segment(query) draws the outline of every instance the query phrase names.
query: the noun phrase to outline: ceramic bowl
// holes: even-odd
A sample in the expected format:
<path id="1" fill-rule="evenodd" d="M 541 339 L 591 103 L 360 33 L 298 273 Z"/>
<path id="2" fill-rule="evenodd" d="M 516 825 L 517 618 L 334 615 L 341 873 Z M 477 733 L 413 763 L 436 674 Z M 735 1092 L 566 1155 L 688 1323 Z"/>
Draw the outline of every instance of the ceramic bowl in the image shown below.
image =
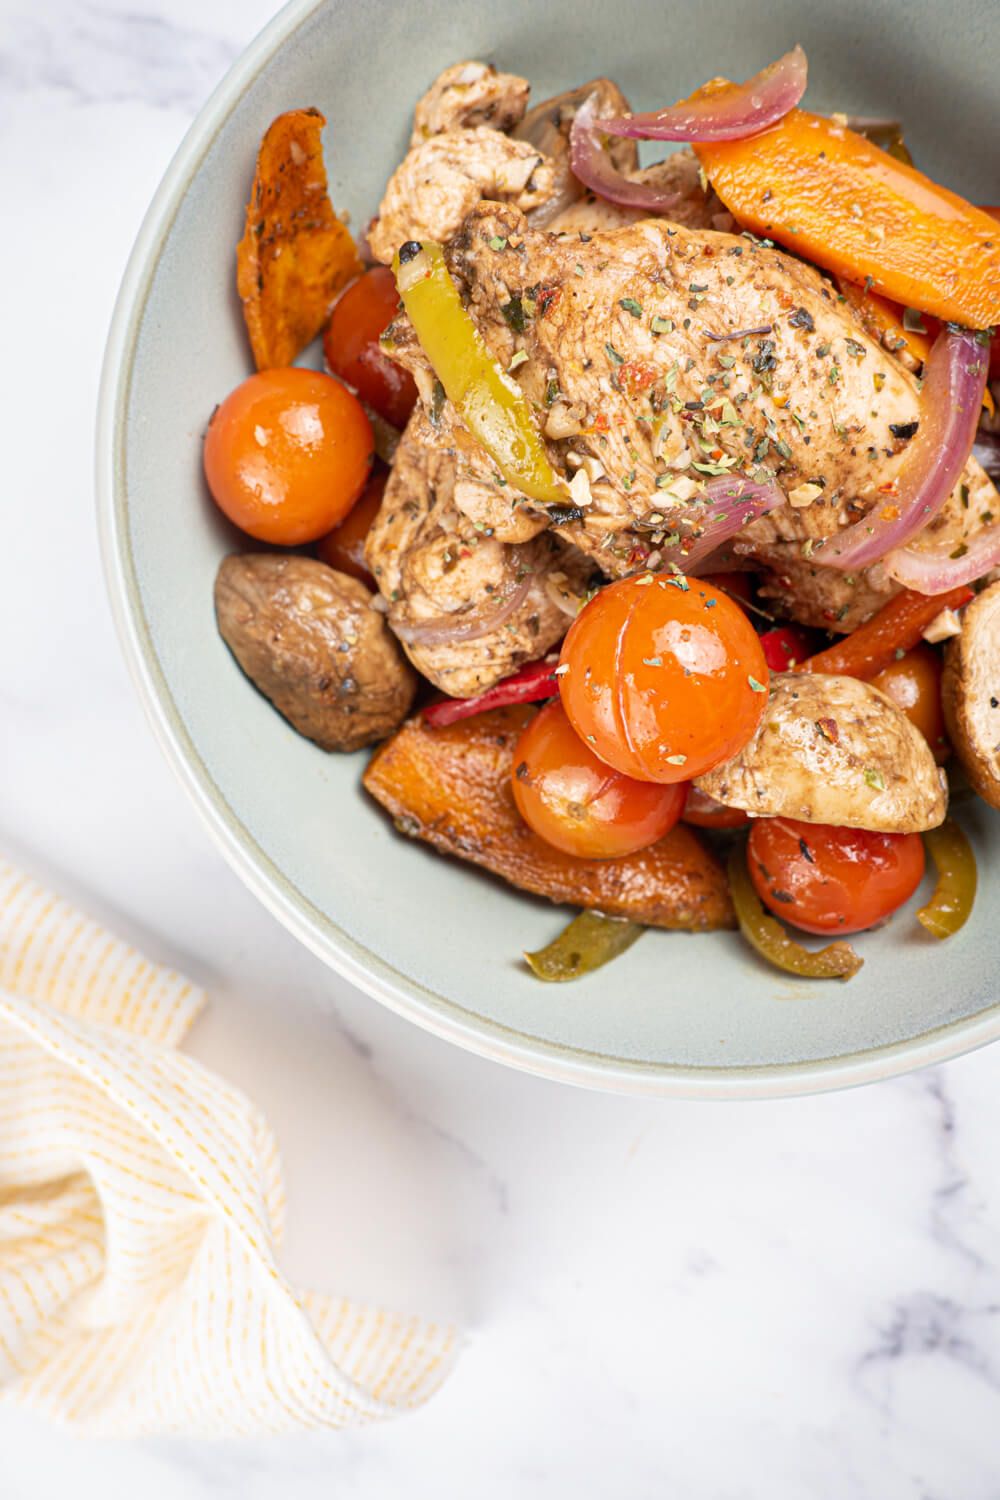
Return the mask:
<path id="1" fill-rule="evenodd" d="M 586 0 L 499 0 L 479 5 L 389 0 L 293 0 L 250 47 L 205 107 L 179 149 L 142 227 L 123 285 L 107 350 L 99 428 L 99 509 L 109 591 L 131 669 L 162 746 L 227 858 L 263 903 L 320 957 L 368 993 L 426 1028 L 479 1053 L 558 1079 L 623 1091 L 696 1096 L 774 1096 L 858 1083 L 958 1054 L 1000 1034 L 997 994 L 1000 959 L 1000 819 L 979 803 L 962 813 L 979 855 L 982 881 L 976 916 L 962 935 L 940 948 L 922 933 L 909 907 L 888 928 L 860 939 L 866 967 L 849 985 L 791 982 L 758 962 L 736 935 L 647 935 L 615 964 L 573 985 L 546 987 L 531 978 L 518 957 L 556 935 L 567 915 L 400 837 L 360 789 L 363 756 L 329 756 L 295 734 L 244 679 L 216 632 L 211 593 L 217 563 L 234 542 L 206 499 L 200 472 L 201 436 L 214 405 L 251 370 L 234 284 L 234 253 L 259 136 L 275 114 L 296 105 L 317 105 L 327 115 L 326 150 L 334 202 L 364 224 L 405 146 L 413 102 L 441 67 L 464 57 L 486 58 L 532 78 L 535 99 L 602 72 L 619 80 L 637 108 L 672 99 L 713 73 L 743 78 L 799 40 L 808 50 L 813 107 L 904 118 L 913 150 L 926 169 L 975 199 L 997 201 L 993 144 L 1000 135 L 992 0 L 842 0 L 834 7 L 790 0 L 735 6 L 728 0 L 631 0 L 618 7 Z"/>

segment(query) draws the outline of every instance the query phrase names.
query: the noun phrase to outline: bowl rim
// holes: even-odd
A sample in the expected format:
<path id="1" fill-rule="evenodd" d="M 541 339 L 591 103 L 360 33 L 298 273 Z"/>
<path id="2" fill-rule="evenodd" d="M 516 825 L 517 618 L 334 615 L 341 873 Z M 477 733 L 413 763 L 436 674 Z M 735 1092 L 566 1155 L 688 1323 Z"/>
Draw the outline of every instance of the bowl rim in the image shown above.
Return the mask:
<path id="1" fill-rule="evenodd" d="M 402 974 L 348 934 L 297 890 L 275 865 L 227 803 L 190 738 L 158 660 L 152 633 L 144 614 L 129 537 L 125 475 L 125 424 L 140 323 L 156 267 L 183 197 L 229 113 L 278 50 L 327 0 L 289 0 L 237 59 L 190 124 L 143 218 L 117 297 L 102 365 L 96 429 L 96 498 L 99 541 L 112 616 L 133 682 L 163 753 L 227 862 L 262 904 L 311 951 L 359 989 L 430 1032 L 476 1054 L 551 1080 L 619 1093 L 694 1099 L 770 1099 L 812 1094 L 880 1080 L 957 1057 L 1000 1037 L 1000 1001 L 979 1013 L 881 1047 L 806 1062 L 710 1067 L 641 1062 L 561 1045 L 504 1026 L 473 1013 Z"/>

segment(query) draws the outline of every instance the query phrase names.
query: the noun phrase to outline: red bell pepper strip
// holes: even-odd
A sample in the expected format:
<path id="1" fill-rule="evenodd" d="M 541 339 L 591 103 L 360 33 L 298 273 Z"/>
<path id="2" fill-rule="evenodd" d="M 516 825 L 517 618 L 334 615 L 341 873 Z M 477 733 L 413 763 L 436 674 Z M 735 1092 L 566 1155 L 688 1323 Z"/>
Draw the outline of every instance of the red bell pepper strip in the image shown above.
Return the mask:
<path id="1" fill-rule="evenodd" d="M 553 697 L 558 691 L 556 673 L 558 654 L 552 654 L 541 660 L 526 665 L 513 675 L 481 693 L 465 699 L 445 698 L 422 709 L 423 721 L 432 727 L 443 727 L 484 711 L 513 704 L 534 702 Z"/>
<path id="2" fill-rule="evenodd" d="M 959 609 L 973 597 L 973 590 L 963 585 L 940 595 L 930 596 L 907 590 L 892 598 L 866 623 L 825 650 L 797 664 L 793 671 L 852 676 L 863 679 L 874 677 L 900 655 L 911 649 L 921 640 L 924 630 L 945 609 Z"/>

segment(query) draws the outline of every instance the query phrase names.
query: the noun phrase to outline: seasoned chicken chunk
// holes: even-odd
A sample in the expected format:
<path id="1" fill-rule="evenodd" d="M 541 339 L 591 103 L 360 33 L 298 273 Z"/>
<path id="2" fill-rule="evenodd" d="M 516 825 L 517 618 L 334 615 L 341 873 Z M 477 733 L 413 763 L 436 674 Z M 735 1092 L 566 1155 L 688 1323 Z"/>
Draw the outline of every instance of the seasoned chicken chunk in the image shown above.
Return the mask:
<path id="1" fill-rule="evenodd" d="M 416 105 L 410 145 L 417 146 L 430 137 L 458 129 L 485 126 L 501 131 L 508 131 L 524 117 L 531 86 L 525 78 L 497 71 L 494 66 L 477 61 L 458 62 L 443 71 Z"/>
<path id="2" fill-rule="evenodd" d="M 869 683 L 847 676 L 790 674 L 772 675 L 768 705 L 754 737 L 735 758 L 697 779 L 694 785 L 718 801 L 758 816 L 785 816 L 803 821 L 889 832 L 919 831 L 939 826 L 947 812 L 946 782 L 924 737 L 892 701 Z"/>
<path id="3" fill-rule="evenodd" d="M 377 217 L 368 229 L 367 239 L 374 258 L 388 264 L 400 245 L 409 240 L 448 240 L 482 198 L 511 203 L 527 211 L 549 199 L 554 187 L 553 166 L 532 146 L 484 125 L 436 134 L 412 147 L 387 186 Z"/>
<path id="4" fill-rule="evenodd" d="M 730 231 L 735 227 L 732 216 L 711 188 L 703 183 L 699 164 L 691 150 L 678 150 L 660 162 L 642 170 L 626 170 L 626 175 L 635 182 L 653 184 L 659 189 L 674 195 L 675 201 L 670 210 L 659 216 L 691 228 Z M 601 199 L 588 190 L 583 196 L 548 221 L 547 227 L 553 232 L 581 232 L 591 234 L 627 226 L 652 215 L 647 211 L 627 208 Z M 534 211 L 537 218 L 545 209 Z"/>
<path id="5" fill-rule="evenodd" d="M 520 545 L 503 544 L 461 513 L 455 506 L 456 474 L 461 464 L 454 447 L 445 446 L 426 413 L 418 406 L 402 438 L 381 507 L 366 542 L 367 562 L 389 606 L 388 619 L 414 665 L 435 685 L 453 696 L 471 696 L 507 676 L 525 661 L 538 657 L 561 639 L 587 585 L 589 568 L 584 559 L 549 533 Z"/>
<path id="6" fill-rule="evenodd" d="M 743 474 L 775 477 L 790 501 L 746 529 L 738 540 L 747 547 L 792 543 L 807 560 L 819 541 L 865 513 L 896 474 L 920 413 L 916 380 L 868 336 L 818 272 L 754 239 L 648 220 L 589 238 L 533 232 L 515 208 L 481 202 L 449 246 L 449 263 L 489 348 L 505 368 L 523 351 L 515 376 L 538 411 L 546 411 L 545 428 L 554 465 L 571 475 L 584 466 L 588 480 L 574 493 L 580 514 L 561 533 L 595 556 L 609 576 L 628 572 L 671 543 L 670 509 L 697 503 L 707 479 Z M 983 494 L 996 494 L 977 462 L 970 460 L 962 481 L 980 509 Z M 418 351 L 402 356 L 421 363 Z"/>

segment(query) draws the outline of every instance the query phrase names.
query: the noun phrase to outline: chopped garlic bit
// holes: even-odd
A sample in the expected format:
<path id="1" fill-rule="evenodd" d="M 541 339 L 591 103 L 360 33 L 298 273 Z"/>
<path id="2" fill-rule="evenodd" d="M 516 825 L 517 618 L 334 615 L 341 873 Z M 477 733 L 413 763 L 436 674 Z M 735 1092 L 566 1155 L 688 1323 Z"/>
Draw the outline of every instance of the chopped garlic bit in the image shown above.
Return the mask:
<path id="1" fill-rule="evenodd" d="M 806 508 L 823 493 L 822 487 L 814 483 L 803 483 L 789 492 L 787 497 L 790 505 L 795 508 Z"/>
<path id="2" fill-rule="evenodd" d="M 569 488 L 573 503 L 582 509 L 591 506 L 592 500 L 590 478 L 585 467 L 581 466 L 577 470 L 570 483 Z"/>
<path id="3" fill-rule="evenodd" d="M 960 617 L 954 609 L 946 608 L 939 613 L 929 624 L 923 632 L 923 639 L 930 644 L 936 644 L 940 642 L 960 635 L 962 627 Z"/>
<path id="4" fill-rule="evenodd" d="M 548 414 L 545 426 L 545 435 L 554 440 L 576 436 L 583 430 L 579 418 L 575 416 L 568 405 L 558 401 L 553 406 Z"/>

